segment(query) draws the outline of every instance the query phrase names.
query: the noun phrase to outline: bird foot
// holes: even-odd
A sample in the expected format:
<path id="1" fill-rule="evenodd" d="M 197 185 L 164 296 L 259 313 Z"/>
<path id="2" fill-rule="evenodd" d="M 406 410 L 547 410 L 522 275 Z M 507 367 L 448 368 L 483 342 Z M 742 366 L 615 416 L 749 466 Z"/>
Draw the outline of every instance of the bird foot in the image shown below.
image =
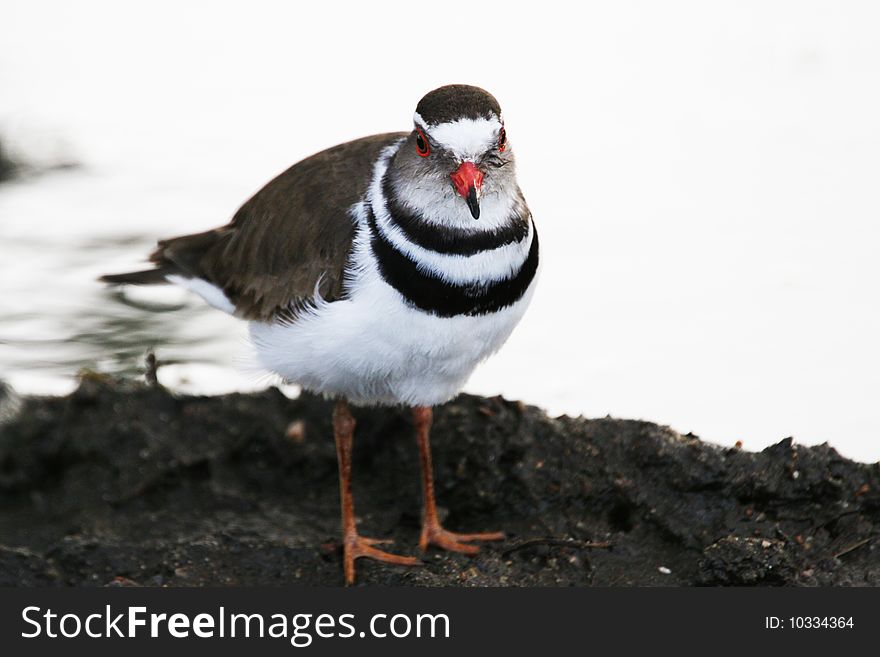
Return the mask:
<path id="1" fill-rule="evenodd" d="M 445 550 L 472 555 L 479 552 L 479 546 L 467 544 L 471 541 L 496 541 L 505 539 L 505 534 L 501 532 L 469 533 L 469 534 L 452 532 L 445 529 L 438 523 L 424 523 L 419 545 L 421 550 L 425 552 L 430 544 Z"/>
<path id="2" fill-rule="evenodd" d="M 355 560 L 362 557 L 393 564 L 412 566 L 419 565 L 423 562 L 419 558 L 392 554 L 378 549 L 372 546 L 379 544 L 389 544 L 392 540 L 367 538 L 355 533 L 344 538 L 343 556 L 345 579 L 347 585 L 355 584 Z"/>

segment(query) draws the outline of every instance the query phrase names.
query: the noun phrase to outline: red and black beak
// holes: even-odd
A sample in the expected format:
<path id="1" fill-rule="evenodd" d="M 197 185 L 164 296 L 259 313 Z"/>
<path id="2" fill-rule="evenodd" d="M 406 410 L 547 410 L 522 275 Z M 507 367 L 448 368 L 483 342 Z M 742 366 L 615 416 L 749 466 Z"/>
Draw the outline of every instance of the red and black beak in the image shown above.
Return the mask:
<path id="1" fill-rule="evenodd" d="M 478 219 L 480 215 L 479 197 L 484 176 L 483 172 L 478 169 L 473 162 L 467 161 L 461 163 L 457 170 L 450 175 L 454 186 L 456 190 L 465 200 L 474 219 Z"/>

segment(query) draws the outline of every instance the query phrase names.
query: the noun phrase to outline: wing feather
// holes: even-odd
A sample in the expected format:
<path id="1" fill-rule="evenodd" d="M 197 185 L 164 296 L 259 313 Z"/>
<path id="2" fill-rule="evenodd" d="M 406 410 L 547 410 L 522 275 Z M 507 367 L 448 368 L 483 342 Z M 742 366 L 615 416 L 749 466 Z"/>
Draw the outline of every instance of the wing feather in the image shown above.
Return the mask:
<path id="1" fill-rule="evenodd" d="M 372 167 L 383 148 L 402 137 L 404 133 L 389 133 L 352 141 L 321 152 L 297 163 L 268 183 L 239 209 L 228 225 L 211 231 L 161 241 L 150 259 L 159 269 L 172 267 L 189 276 L 203 279 L 219 287 L 235 306 L 236 314 L 246 318 L 266 321 L 287 313 L 312 299 L 319 283 L 321 297 L 330 302 L 344 294 L 344 273 L 355 231 L 350 208 L 363 197 L 370 180 Z"/>

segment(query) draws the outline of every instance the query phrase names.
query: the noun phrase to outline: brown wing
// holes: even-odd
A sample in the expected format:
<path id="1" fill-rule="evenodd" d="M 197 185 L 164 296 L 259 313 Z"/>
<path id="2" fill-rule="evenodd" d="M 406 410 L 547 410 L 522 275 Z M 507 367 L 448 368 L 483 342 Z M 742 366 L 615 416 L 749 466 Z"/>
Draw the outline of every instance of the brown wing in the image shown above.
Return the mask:
<path id="1" fill-rule="evenodd" d="M 271 181 L 241 207 L 228 225 L 211 231 L 161 241 L 151 258 L 160 270 L 202 278 L 220 287 L 236 307 L 236 314 L 249 319 L 267 320 L 287 312 L 312 298 L 319 279 L 321 296 L 330 301 L 338 299 L 343 292 L 343 273 L 350 252 L 354 230 L 349 208 L 363 197 L 370 180 L 372 167 L 382 149 L 404 134 L 388 133 L 352 141 L 321 152 L 297 163 Z"/>

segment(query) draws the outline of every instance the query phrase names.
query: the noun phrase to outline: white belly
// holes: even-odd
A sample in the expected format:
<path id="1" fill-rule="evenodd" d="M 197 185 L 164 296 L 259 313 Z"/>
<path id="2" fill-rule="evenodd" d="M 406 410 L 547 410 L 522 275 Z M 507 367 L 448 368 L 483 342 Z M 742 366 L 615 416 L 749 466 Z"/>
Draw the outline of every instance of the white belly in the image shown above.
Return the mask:
<path id="1" fill-rule="evenodd" d="M 423 312 L 406 304 L 398 292 L 384 282 L 375 271 L 364 271 L 348 299 L 322 304 L 288 324 L 251 323 L 250 330 L 259 360 L 264 367 L 311 391 L 333 396 L 344 396 L 356 404 L 377 404 L 435 405 L 447 401 L 458 393 L 478 363 L 500 348 L 521 318 L 533 294 L 535 280 L 519 301 L 494 313 L 472 316 L 440 317 Z"/>

